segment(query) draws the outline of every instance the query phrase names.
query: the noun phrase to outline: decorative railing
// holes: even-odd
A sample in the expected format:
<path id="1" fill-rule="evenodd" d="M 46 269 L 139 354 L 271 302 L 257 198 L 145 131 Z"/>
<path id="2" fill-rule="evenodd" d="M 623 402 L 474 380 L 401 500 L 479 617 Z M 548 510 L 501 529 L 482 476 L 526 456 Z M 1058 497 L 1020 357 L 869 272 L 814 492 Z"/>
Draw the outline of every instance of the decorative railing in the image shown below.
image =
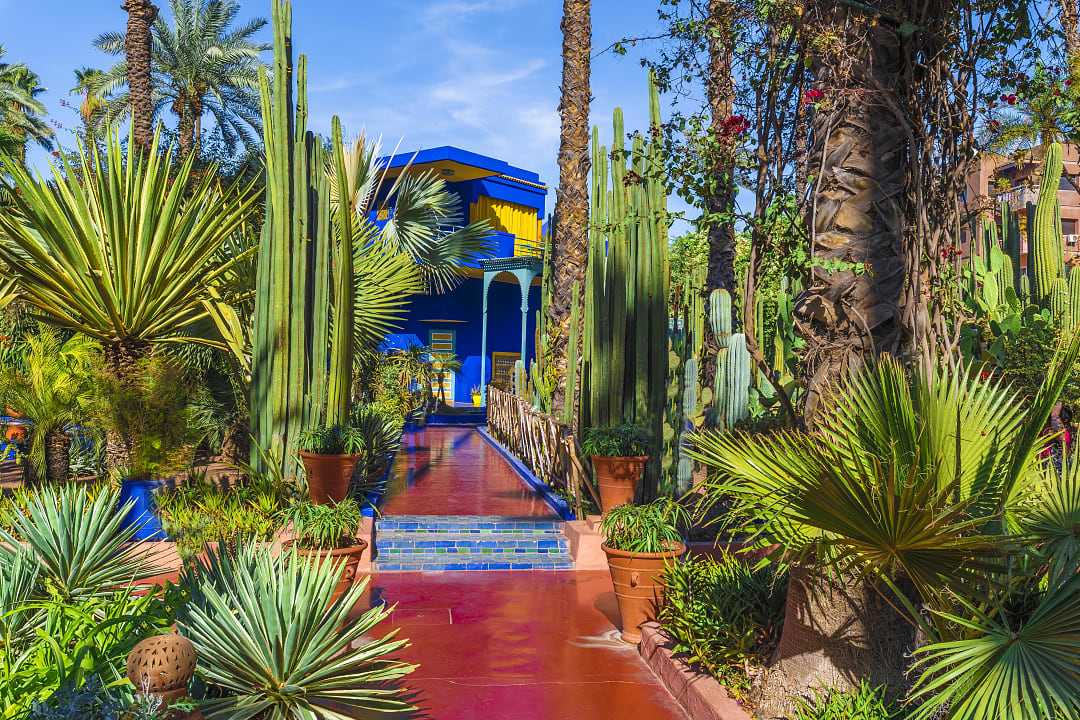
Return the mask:
<path id="1" fill-rule="evenodd" d="M 487 422 L 488 432 L 523 463 L 538 478 L 557 491 L 564 493 L 578 518 L 584 517 L 582 489 L 589 494 L 596 506 L 600 506 L 599 500 L 588 478 L 580 446 L 571 429 L 551 416 L 533 409 L 530 404 L 513 394 L 489 385 L 487 389 Z"/>

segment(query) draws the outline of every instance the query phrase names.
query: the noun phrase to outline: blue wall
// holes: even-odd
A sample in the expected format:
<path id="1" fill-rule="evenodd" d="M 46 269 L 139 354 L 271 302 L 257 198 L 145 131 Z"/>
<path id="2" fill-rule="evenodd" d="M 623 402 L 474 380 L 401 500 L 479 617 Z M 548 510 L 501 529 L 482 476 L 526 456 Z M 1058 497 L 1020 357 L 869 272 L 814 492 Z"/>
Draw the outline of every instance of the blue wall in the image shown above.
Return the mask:
<path id="1" fill-rule="evenodd" d="M 519 285 L 511 277 L 509 282 L 493 281 L 489 287 L 488 312 L 487 378 L 483 384 L 480 380 L 481 325 L 483 281 L 479 278 L 468 278 L 450 293 L 439 295 L 416 295 L 410 301 L 404 326 L 398 333 L 415 334 L 423 345 L 430 344 L 430 331 L 454 331 L 456 336 L 455 352 L 464 367 L 456 374 L 454 401 L 469 403 L 471 387 L 484 385 L 491 375 L 491 353 L 496 352 L 520 352 L 521 325 L 521 298 Z M 540 287 L 534 284 L 529 291 L 529 309 L 526 343 L 527 347 L 526 364 L 533 359 L 536 314 L 540 307 Z M 428 320 L 459 320 L 465 322 L 459 323 L 422 322 Z"/>

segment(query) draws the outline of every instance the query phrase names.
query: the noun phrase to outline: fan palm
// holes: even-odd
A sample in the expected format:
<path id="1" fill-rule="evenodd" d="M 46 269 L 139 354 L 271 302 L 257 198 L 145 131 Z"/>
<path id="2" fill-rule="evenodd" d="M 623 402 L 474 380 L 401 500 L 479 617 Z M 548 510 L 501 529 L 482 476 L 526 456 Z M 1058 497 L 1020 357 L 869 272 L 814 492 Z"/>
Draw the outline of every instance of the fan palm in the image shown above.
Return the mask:
<path id="1" fill-rule="evenodd" d="M 393 253 L 406 255 L 416 264 L 428 288 L 437 292 L 453 288 L 466 263 L 490 255 L 493 250 L 490 224 L 485 220 L 462 226 L 463 218 L 460 198 L 447 187 L 446 182 L 431 171 L 413 173 L 409 164 L 394 178 L 388 178 L 388 167 L 380 155 L 381 143 L 368 141 L 362 134 L 345 151 L 345 172 L 350 190 L 348 195 L 355 217 L 357 237 Z M 330 167 L 331 197 L 336 199 L 337 170 Z"/>
<path id="2" fill-rule="evenodd" d="M 432 370 L 438 381 L 439 387 L 440 401 L 444 406 L 447 405 L 445 392 L 446 386 L 447 376 L 457 372 L 462 368 L 462 364 L 455 353 L 449 352 L 436 352 L 431 355 Z"/>
<path id="3" fill-rule="evenodd" d="M 33 421 L 29 458 L 38 476 L 54 481 L 63 480 L 68 476 L 70 439 L 66 433 L 66 426 L 81 420 L 93 392 L 93 367 L 97 351 L 97 345 L 84 335 L 76 334 L 65 342 L 56 330 L 43 325 L 37 333 L 28 337 L 21 367 L 0 367 L 0 396 L 5 404 Z"/>
<path id="4" fill-rule="evenodd" d="M 261 53 L 270 48 L 267 44 L 255 42 L 252 38 L 267 24 L 264 18 L 255 18 L 234 28 L 240 8 L 234 0 L 171 0 L 173 26 L 160 16 L 153 22 L 151 55 L 154 115 L 169 109 L 179 118 L 179 143 L 182 154 L 187 155 L 195 149 L 200 138 L 204 114 L 212 116 L 230 153 L 240 141 L 246 146 L 255 146 L 261 126 L 257 76 Z M 112 125 L 129 113 L 128 76 L 127 61 L 121 61 L 98 77 L 94 88 L 106 96 L 107 104 L 103 120 Z M 95 41 L 97 48 L 111 55 L 123 56 L 125 51 L 124 33 L 111 32 L 100 35 Z"/>
<path id="5" fill-rule="evenodd" d="M 40 85 L 38 76 L 23 63 L 0 63 L 0 153 L 15 158 L 21 165 L 25 160 L 25 147 L 28 140 L 33 140 L 46 149 L 52 149 L 53 130 L 40 118 L 47 110 L 37 97 L 45 90 Z M 0 45 L 0 60 L 6 51 Z"/>
<path id="6" fill-rule="evenodd" d="M 125 156 L 118 134 L 111 132 L 101 153 L 96 147 L 82 154 L 79 167 L 53 167 L 51 182 L 18 168 L 12 170 L 14 212 L 0 215 L 0 257 L 18 278 L 20 295 L 48 323 L 78 331 L 101 342 L 108 362 L 119 374 L 154 343 L 191 341 L 211 343 L 216 341 L 189 336 L 187 329 L 207 317 L 215 285 L 239 258 L 223 261 L 217 259 L 225 239 L 244 222 L 258 197 L 249 186 L 220 191 L 213 171 L 192 182 L 192 158 L 176 166 L 170 153 L 159 154 L 155 137 L 153 152 L 143 159 L 129 145 Z"/>
<path id="7" fill-rule="evenodd" d="M 775 557 L 801 569 L 826 568 L 844 578 L 868 581 L 905 612 L 908 622 L 919 625 L 930 638 L 947 645 L 932 646 L 927 677 L 936 676 L 952 659 L 953 687 L 979 694 L 1009 693 L 1004 683 L 1003 665 L 963 664 L 972 657 L 948 653 L 949 643 L 987 641 L 994 631 L 983 622 L 984 633 L 954 622 L 972 606 L 999 625 L 1020 590 L 1009 582 L 1019 561 L 1038 568 L 1055 567 L 1058 578 L 1076 575 L 1076 554 L 1064 565 L 1040 556 L 1025 562 L 1023 553 L 1075 546 L 1075 518 L 1080 512 L 1075 473 L 1060 478 L 1040 463 L 1041 431 L 1080 352 L 1080 335 L 1073 335 L 1059 349 L 1037 396 L 1027 399 L 961 365 L 919 367 L 909 378 L 897 361 L 886 357 L 850 377 L 820 412 L 816 433 L 784 432 L 766 436 L 705 431 L 694 436 L 694 455 L 717 470 L 706 488 L 711 500 L 730 499 L 734 521 L 762 546 L 778 546 Z M 1032 661 L 1023 679 L 1033 697 L 1057 693 L 1057 683 L 1032 658 L 1044 651 L 1045 667 L 1054 666 L 1057 649 L 1045 640 L 1045 625 L 1020 654 Z M 776 673 L 786 675 L 796 632 L 863 622 L 879 633 L 886 620 L 879 614 L 861 619 L 814 617 L 785 625 Z M 789 591 L 788 619 L 806 616 L 806 608 L 791 605 L 807 601 L 804 591 Z M 1073 694 L 1061 708 L 1080 701 L 1080 659 L 1072 658 Z M 996 714 L 957 714 L 963 702 L 952 703 L 949 717 L 990 718 Z M 925 679 L 920 702 L 942 688 Z M 917 609 L 922 605 L 935 610 L 928 622 Z M 986 657 L 1007 664 L 1015 659 L 1006 654 Z M 1033 701 L 1029 717 L 1045 717 Z M 1069 636 L 1071 625 L 1058 625 L 1055 632 Z"/>

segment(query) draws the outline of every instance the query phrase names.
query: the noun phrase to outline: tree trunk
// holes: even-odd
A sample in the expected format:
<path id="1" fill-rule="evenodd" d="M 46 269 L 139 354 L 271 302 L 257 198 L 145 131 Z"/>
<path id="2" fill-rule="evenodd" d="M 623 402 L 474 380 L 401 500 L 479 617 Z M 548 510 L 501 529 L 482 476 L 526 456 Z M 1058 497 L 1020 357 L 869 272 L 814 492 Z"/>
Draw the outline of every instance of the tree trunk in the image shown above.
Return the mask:
<path id="1" fill-rule="evenodd" d="M 559 158 L 559 185 L 556 196 L 554 238 L 552 245 L 552 266 L 555 270 L 552 297 L 547 312 L 550 330 L 549 350 L 555 377 L 552 408 L 557 412 L 567 402 L 574 402 L 573 398 L 563 398 L 567 369 L 570 315 L 573 287 L 577 282 L 584 288 L 589 216 L 588 176 L 590 171 L 589 130 L 591 27 L 591 0 L 564 0 L 562 24 L 563 38 L 563 68 L 560 107 L 561 128 Z"/>
<path id="2" fill-rule="evenodd" d="M 189 106 L 185 103 L 178 101 L 174 104 L 174 110 L 178 116 L 178 139 L 181 158 L 187 158 L 194 148 L 195 126 L 194 118 Z"/>
<path id="3" fill-rule="evenodd" d="M 62 482 L 68 479 L 70 466 L 69 455 L 71 440 L 67 433 L 62 430 L 55 430 L 46 434 L 44 439 L 45 447 L 45 461 L 46 479 L 51 482 Z"/>
<path id="4" fill-rule="evenodd" d="M 1080 22 L 1078 22 L 1078 0 L 1060 0 L 1061 10 L 1061 16 L 1069 67 L 1074 72 L 1078 69 L 1075 64 L 1080 63 Z"/>
<path id="5" fill-rule="evenodd" d="M 755 708 L 768 718 L 786 718 L 793 708 L 795 698 L 808 696 L 814 689 L 850 689 L 866 678 L 873 686 L 884 685 L 891 697 L 900 697 L 907 686 L 905 672 L 910 654 L 916 640 L 915 626 L 896 610 L 879 591 L 865 581 L 849 579 L 828 579 L 816 571 L 794 566 L 790 574 L 783 629 L 777 650 L 760 683 L 753 690 Z"/>
<path id="6" fill-rule="evenodd" d="M 106 344 L 103 349 L 107 369 L 119 384 L 126 385 L 136 381 L 139 362 L 146 357 L 150 349 L 149 344 L 141 341 L 125 340 Z M 107 428 L 105 446 L 105 466 L 107 470 L 126 471 L 131 464 L 135 438 L 126 435 L 119 428 Z"/>
<path id="7" fill-rule="evenodd" d="M 733 294 L 736 290 L 734 277 L 735 237 L 733 221 L 729 214 L 733 211 L 735 201 L 734 164 L 737 140 L 725 123 L 734 113 L 734 86 L 731 70 L 734 48 L 733 25 L 734 6 L 729 0 L 709 0 L 708 32 L 709 36 L 709 70 L 706 87 L 711 117 L 710 130 L 712 134 L 710 152 L 712 168 L 712 185 L 704 200 L 709 217 L 708 226 L 708 269 L 705 288 L 706 295 L 714 289 L 724 289 Z"/>
<path id="8" fill-rule="evenodd" d="M 796 325 L 808 344 L 804 364 L 807 379 L 806 417 L 811 427 L 816 408 L 830 384 L 878 353 L 896 353 L 902 338 L 900 303 L 905 261 L 901 241 L 902 226 L 900 208 L 904 190 L 905 134 L 882 94 L 897 86 L 900 57 L 896 31 L 873 22 L 871 16 L 847 5 L 827 0 L 813 5 L 810 30 L 820 37 L 840 37 L 843 46 L 831 48 L 812 59 L 816 87 L 825 93 L 813 117 L 809 173 L 816 178 L 805 221 L 811 232 L 813 266 L 810 286 L 795 307 Z"/>
<path id="9" fill-rule="evenodd" d="M 122 7 L 128 14 L 125 50 L 127 65 L 128 81 L 133 127 L 133 140 L 146 151 L 151 147 L 153 135 L 153 114 L 154 110 L 151 65 L 151 51 L 152 43 L 151 28 L 159 9 L 149 0 L 124 0 Z"/>
<path id="10" fill-rule="evenodd" d="M 235 421 L 227 430 L 223 438 L 220 450 L 220 458 L 223 462 L 237 466 L 248 461 L 250 454 L 250 428 L 247 422 L 241 421 Z"/>
<path id="11" fill-rule="evenodd" d="M 705 81 L 711 119 L 708 154 L 711 167 L 711 182 L 703 199 L 707 218 L 708 252 L 707 270 L 703 293 L 706 299 L 713 290 L 725 289 L 735 298 L 736 286 L 734 266 L 736 252 L 733 213 L 736 196 L 734 165 L 737 139 L 724 124 L 734 113 L 734 86 L 731 70 L 734 50 L 733 5 L 729 0 L 709 0 L 707 25 L 709 57 L 709 72 Z M 702 387 L 712 387 L 716 370 L 716 351 L 704 352 L 701 374 Z M 713 350 L 718 347 L 710 323 L 705 323 L 705 345 Z"/>

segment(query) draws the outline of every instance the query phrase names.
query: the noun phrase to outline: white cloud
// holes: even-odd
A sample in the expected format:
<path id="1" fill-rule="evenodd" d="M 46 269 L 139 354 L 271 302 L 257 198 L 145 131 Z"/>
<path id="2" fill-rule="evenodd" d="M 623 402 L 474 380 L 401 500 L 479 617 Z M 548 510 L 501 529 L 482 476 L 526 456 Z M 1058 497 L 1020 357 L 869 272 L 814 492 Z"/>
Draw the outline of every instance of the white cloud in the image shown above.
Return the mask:
<path id="1" fill-rule="evenodd" d="M 430 5 L 425 9 L 422 17 L 425 25 L 432 26 L 447 21 L 464 19 L 469 16 L 495 12 L 504 12 L 520 6 L 521 2 L 517 0 L 444 0 Z"/>

